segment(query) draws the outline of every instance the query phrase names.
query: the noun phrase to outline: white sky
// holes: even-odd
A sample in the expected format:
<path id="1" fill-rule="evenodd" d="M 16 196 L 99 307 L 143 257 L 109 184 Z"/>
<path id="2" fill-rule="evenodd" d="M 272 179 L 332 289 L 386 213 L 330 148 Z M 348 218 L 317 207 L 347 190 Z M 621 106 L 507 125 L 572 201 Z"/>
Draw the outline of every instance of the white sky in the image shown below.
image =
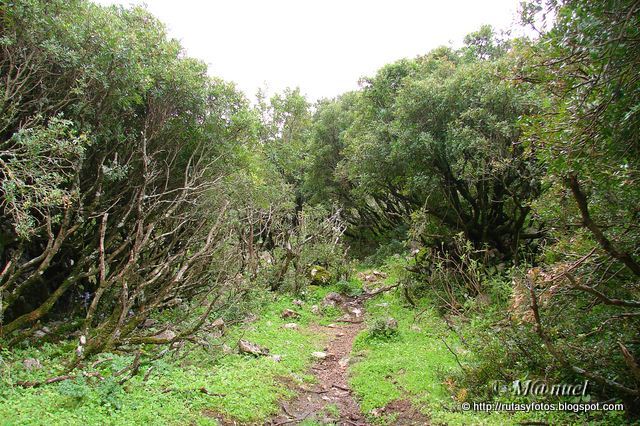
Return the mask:
<path id="1" fill-rule="evenodd" d="M 226 0 L 93 0 L 100 4 L 145 5 L 151 12 L 167 25 L 170 36 L 179 39 L 189 55 L 201 59 L 209 65 L 209 73 L 237 83 L 238 87 L 252 99 L 259 87 L 267 87 L 270 94 L 288 87 L 298 87 L 313 100 L 324 97 L 331 97 L 356 88 L 359 77 L 372 74 L 383 65 L 403 57 L 414 57 L 441 45 L 461 46 L 464 35 L 476 30 L 483 24 L 490 24 L 499 29 L 507 29 L 515 22 L 519 0 L 400 0 L 390 1 L 368 0 Z"/>

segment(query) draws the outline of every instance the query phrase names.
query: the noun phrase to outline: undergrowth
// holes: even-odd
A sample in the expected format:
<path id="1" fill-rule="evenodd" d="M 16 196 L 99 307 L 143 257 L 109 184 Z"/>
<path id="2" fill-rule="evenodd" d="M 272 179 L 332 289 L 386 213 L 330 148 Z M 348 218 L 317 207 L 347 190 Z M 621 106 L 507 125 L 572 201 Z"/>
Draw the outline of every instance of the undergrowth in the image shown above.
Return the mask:
<path id="1" fill-rule="evenodd" d="M 328 309 L 318 315 L 311 313 L 311 306 L 318 303 L 329 291 L 337 291 L 335 287 L 310 287 L 302 306 L 294 306 L 292 297 L 268 295 L 262 298 L 263 306 L 256 311 L 256 319 L 230 327 L 223 337 L 207 339 L 208 346 L 188 344 L 174 356 L 169 355 L 151 362 L 155 348 L 144 347 L 140 373 L 122 385 L 113 376 L 115 372 L 132 363 L 133 354 L 100 354 L 98 359 L 103 361 L 90 371 L 100 373 L 104 380 L 80 375 L 75 379 L 34 388 L 26 388 L 16 385 L 16 381 L 41 381 L 64 372 L 63 362 L 75 348 L 75 343 L 70 341 L 44 345 L 38 349 L 30 347 L 0 352 L 0 417 L 2 425 L 118 425 L 217 424 L 221 418 L 246 423 L 263 422 L 279 410 L 278 400 L 294 396 L 282 383 L 285 379 L 300 382 L 313 380 L 306 372 L 312 360 L 310 353 L 322 349 L 323 338 L 305 329 L 312 322 L 331 322 L 338 313 Z M 270 357 L 257 357 L 241 355 L 236 352 L 225 354 L 222 344 L 232 348 L 242 338 L 268 348 L 271 354 L 281 356 L 279 362 Z M 29 357 L 39 360 L 43 368 L 27 370 L 22 362 Z M 293 309 L 301 315 L 295 319 L 282 319 L 281 312 L 286 308 Z M 283 329 L 283 324 L 296 321 L 300 330 Z M 160 319 L 169 322 L 176 313 L 166 312 Z M 144 377 L 150 367 L 154 367 L 145 382 Z"/>
<path id="2" fill-rule="evenodd" d="M 489 402 L 475 399 L 468 390 L 462 386 L 460 378 L 472 373 L 468 367 L 477 364 L 477 355 L 468 350 L 460 339 L 460 335 L 470 338 L 469 334 L 478 331 L 479 324 L 490 319 L 491 312 L 474 312 L 477 318 L 466 324 L 458 324 L 462 329 L 456 332 L 449 327 L 433 302 L 426 296 L 416 300 L 416 306 L 411 306 L 399 290 L 382 294 L 368 301 L 365 310 L 368 327 L 356 337 L 352 355 L 354 362 L 350 368 L 350 384 L 363 412 L 373 424 L 395 424 L 394 414 L 386 412 L 382 409 L 395 400 L 407 400 L 419 411 L 429 418 L 429 423 L 437 425 L 513 425 L 534 422 L 546 424 L 625 424 L 622 413 L 596 413 L 590 417 L 573 413 L 545 412 L 521 412 L 513 413 L 499 412 L 465 411 L 461 409 L 463 402 Z M 398 322 L 397 331 L 391 334 L 378 332 L 379 327 L 390 317 Z M 386 285 L 397 282 L 399 276 L 393 271 L 385 281 Z M 535 400 L 516 401 L 505 396 L 502 402 L 531 402 Z M 394 266 L 398 266 L 398 259 L 393 259 Z M 386 268 L 397 272 L 399 268 Z"/>

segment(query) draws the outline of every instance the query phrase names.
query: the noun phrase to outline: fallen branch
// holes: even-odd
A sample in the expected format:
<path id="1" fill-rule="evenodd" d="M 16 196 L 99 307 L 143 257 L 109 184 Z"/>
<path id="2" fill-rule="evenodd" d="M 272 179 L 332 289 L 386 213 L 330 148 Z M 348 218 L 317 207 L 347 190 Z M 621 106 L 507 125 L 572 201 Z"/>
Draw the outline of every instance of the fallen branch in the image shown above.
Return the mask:
<path id="1" fill-rule="evenodd" d="M 357 320 L 341 319 L 337 319 L 336 322 L 350 323 L 357 324 L 361 323 L 364 321 L 362 320 Z"/>
<path id="2" fill-rule="evenodd" d="M 226 394 L 218 393 L 213 393 L 208 391 L 205 387 L 201 387 L 199 390 L 200 392 L 205 394 L 209 396 L 224 397 L 226 396 Z"/>
<path id="3" fill-rule="evenodd" d="M 198 389 L 181 389 L 183 390 L 178 389 L 166 388 L 161 391 L 164 395 L 164 393 L 177 392 L 193 392 L 197 391 L 205 394 L 209 396 L 224 397 L 228 394 L 226 394 L 209 392 L 205 387 L 202 387 Z"/>
<path id="4" fill-rule="evenodd" d="M 43 381 L 38 382 L 28 381 L 17 381 L 16 385 L 26 388 L 36 388 L 45 385 L 61 382 L 63 381 L 75 379 L 78 375 L 63 375 L 59 376 L 53 377 Z M 85 377 L 97 377 L 100 381 L 105 379 L 97 372 L 84 372 L 81 374 Z"/>
<path id="5" fill-rule="evenodd" d="M 377 295 L 394 289 L 400 286 L 400 283 L 384 287 L 382 287 L 371 292 L 367 292 L 360 296 L 358 297 L 361 299 L 365 299 L 363 300 L 377 296 Z"/>
<path id="6" fill-rule="evenodd" d="M 296 416 L 290 413 L 284 404 L 281 405 L 281 406 L 283 410 L 289 417 L 293 418 L 297 417 Z"/>
<path id="7" fill-rule="evenodd" d="M 92 368 L 94 368 L 102 363 L 107 362 L 113 360 L 113 358 L 111 357 L 107 358 L 106 358 L 99 360 L 95 361 L 92 365 Z"/>
<path id="8" fill-rule="evenodd" d="M 332 387 L 339 389 L 344 391 L 351 392 L 351 388 L 350 390 L 349 388 L 334 384 L 332 384 Z"/>

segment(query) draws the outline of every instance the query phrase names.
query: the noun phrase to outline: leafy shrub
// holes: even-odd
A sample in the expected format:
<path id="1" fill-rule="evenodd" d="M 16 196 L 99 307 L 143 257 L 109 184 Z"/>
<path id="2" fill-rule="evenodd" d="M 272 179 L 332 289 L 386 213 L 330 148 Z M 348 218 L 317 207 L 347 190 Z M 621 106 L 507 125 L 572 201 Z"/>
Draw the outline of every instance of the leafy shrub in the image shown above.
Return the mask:
<path id="1" fill-rule="evenodd" d="M 73 379 L 62 381 L 58 386 L 57 389 L 60 394 L 61 395 L 70 399 L 72 403 L 76 405 L 80 403 L 91 394 L 91 389 L 89 386 L 85 377 L 80 375 Z"/>
<path id="2" fill-rule="evenodd" d="M 125 393 L 123 388 L 115 378 L 110 377 L 100 382 L 96 388 L 96 391 L 100 404 L 108 409 L 112 409 L 119 410 L 122 406 Z"/>
<path id="3" fill-rule="evenodd" d="M 341 280 L 336 283 L 337 288 L 339 293 L 351 297 L 360 296 L 363 292 L 362 286 L 360 281 L 356 278 L 352 278 L 348 280 Z"/>
<path id="4" fill-rule="evenodd" d="M 389 340 L 394 339 L 399 337 L 399 333 L 397 320 L 390 318 L 378 318 L 369 326 L 368 331 L 368 338 L 370 339 Z"/>

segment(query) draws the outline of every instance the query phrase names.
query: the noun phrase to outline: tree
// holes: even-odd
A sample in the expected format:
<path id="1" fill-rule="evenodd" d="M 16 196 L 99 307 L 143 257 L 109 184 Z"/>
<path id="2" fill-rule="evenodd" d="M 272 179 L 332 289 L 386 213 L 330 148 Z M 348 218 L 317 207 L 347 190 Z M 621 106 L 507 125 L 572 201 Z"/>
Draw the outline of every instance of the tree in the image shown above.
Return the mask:
<path id="1" fill-rule="evenodd" d="M 64 312 L 83 316 L 84 356 L 115 347 L 143 342 L 164 343 L 187 337 L 205 320 L 202 316 L 182 324 L 182 331 L 171 338 L 163 339 L 142 335 L 137 328 L 151 313 L 187 298 L 203 308 L 207 316 L 216 305 L 223 284 L 239 266 L 224 221 L 228 202 L 217 194 L 225 169 L 218 160 L 234 142 L 240 144 L 246 132 L 243 117 L 249 105 L 233 87 L 221 81 L 208 79 L 204 64 L 184 56 L 178 43 L 167 39 L 163 26 L 143 9 L 102 8 L 86 1 L 30 1 L 2 5 L 0 35 L 0 173 L 2 184 L 0 188 L 0 253 L 1 333 L 15 342 L 25 335 L 24 329 L 52 314 Z"/>
<path id="2" fill-rule="evenodd" d="M 530 203 L 539 195 L 540 187 L 538 181 L 540 170 L 533 155 L 524 151 L 517 120 L 537 108 L 527 89 L 513 84 L 505 75 L 509 72 L 510 57 L 493 60 L 463 59 L 467 51 L 454 52 L 447 49 L 438 49 L 429 55 L 409 61 L 403 60 L 382 69 L 374 79 L 368 79 L 353 114 L 353 123 L 346 132 L 345 167 L 354 186 L 352 193 L 361 196 L 358 211 L 367 223 L 375 223 L 380 229 L 393 227 L 410 222 L 413 214 L 422 209 L 429 221 L 421 237 L 426 245 L 438 244 L 461 232 L 478 247 L 489 246 L 508 258 L 514 256 L 522 243 L 542 236 L 530 216 Z"/>
<path id="3" fill-rule="evenodd" d="M 536 205 L 536 213 L 547 223 L 552 240 L 544 254 L 544 272 L 530 273 L 531 309 L 535 315 L 538 333 L 551 354 L 566 371 L 587 377 L 602 387 L 604 393 L 614 393 L 637 403 L 640 386 L 638 363 L 640 351 L 637 340 L 639 302 L 637 283 L 640 276 L 640 233 L 638 228 L 640 189 L 638 182 L 640 140 L 637 131 L 640 121 L 640 83 L 637 77 L 637 67 L 640 56 L 640 4 L 628 1 L 562 1 L 547 7 L 535 1 L 526 7 L 528 23 L 537 21 L 535 13 L 557 16 L 556 21 L 548 32 L 526 52 L 527 58 L 518 72 L 519 80 L 537 82 L 547 100 L 541 113 L 529 118 L 527 132 L 528 149 L 535 153 L 549 171 L 544 181 L 548 189 Z M 554 297 L 544 303 L 538 300 L 537 288 L 547 289 L 554 285 Z M 569 321 L 549 321 L 561 312 Z M 563 330 L 564 340 L 557 337 L 557 330 Z"/>

